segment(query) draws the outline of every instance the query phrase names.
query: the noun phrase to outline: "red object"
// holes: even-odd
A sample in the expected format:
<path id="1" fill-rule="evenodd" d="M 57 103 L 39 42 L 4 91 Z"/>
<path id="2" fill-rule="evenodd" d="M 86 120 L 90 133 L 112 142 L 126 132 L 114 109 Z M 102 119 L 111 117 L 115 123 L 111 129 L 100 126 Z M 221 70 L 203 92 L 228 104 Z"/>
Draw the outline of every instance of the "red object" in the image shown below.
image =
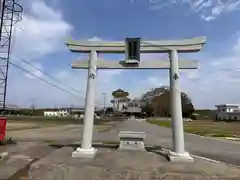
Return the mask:
<path id="1" fill-rule="evenodd" d="M 7 118 L 5 117 L 0 117 L 0 141 L 4 140 L 6 133 L 6 128 Z"/>

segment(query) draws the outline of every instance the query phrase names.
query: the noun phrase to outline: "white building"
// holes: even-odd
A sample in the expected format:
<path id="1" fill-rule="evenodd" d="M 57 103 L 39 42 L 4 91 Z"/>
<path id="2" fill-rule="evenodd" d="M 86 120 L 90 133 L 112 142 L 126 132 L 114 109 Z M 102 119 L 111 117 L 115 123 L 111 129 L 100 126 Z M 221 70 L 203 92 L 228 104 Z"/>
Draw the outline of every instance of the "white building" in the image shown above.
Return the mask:
<path id="1" fill-rule="evenodd" d="M 70 114 L 68 110 L 59 110 L 51 111 L 53 110 L 49 111 L 44 111 L 44 116 L 57 116 L 55 117 L 64 116 L 69 116 Z"/>
<path id="2" fill-rule="evenodd" d="M 130 101 L 123 106 L 121 112 L 130 113 L 141 113 L 142 111 L 141 105 L 142 105 L 140 100 L 135 99 L 135 100 Z"/>
<path id="3" fill-rule="evenodd" d="M 111 100 L 112 105 L 113 103 L 113 108 L 117 111 L 121 111 L 125 108 L 123 107 L 126 107 L 131 100 L 128 98 L 124 98 L 126 99 L 115 99 Z"/>
<path id="4" fill-rule="evenodd" d="M 216 105 L 217 111 L 216 120 L 240 120 L 240 104 L 223 104 L 219 105 Z"/>
<path id="5" fill-rule="evenodd" d="M 132 113 L 130 112 L 135 113 L 133 112 L 140 113 L 142 111 L 141 108 L 141 101 L 139 100 L 132 100 L 128 98 L 124 99 L 122 99 L 118 100 L 117 105 L 115 104 L 115 100 L 112 100 L 113 106 L 116 111 L 121 112 L 127 112 Z"/>

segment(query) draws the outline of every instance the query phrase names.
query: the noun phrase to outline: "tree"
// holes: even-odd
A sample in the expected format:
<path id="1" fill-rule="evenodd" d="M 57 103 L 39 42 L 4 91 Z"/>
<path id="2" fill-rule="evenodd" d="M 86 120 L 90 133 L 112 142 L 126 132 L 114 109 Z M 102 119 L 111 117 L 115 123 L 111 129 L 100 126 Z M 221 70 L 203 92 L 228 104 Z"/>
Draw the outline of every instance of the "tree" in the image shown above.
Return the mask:
<path id="1" fill-rule="evenodd" d="M 125 98 L 129 96 L 129 93 L 121 89 L 118 89 L 112 92 L 112 96 L 116 98 Z"/>
<path id="2" fill-rule="evenodd" d="M 35 105 L 33 104 L 32 103 L 30 107 L 31 111 L 31 116 L 33 116 L 35 111 Z"/>
<path id="3" fill-rule="evenodd" d="M 107 107 L 105 111 L 105 115 L 108 116 L 114 114 L 114 109 L 111 107 Z"/>
<path id="4" fill-rule="evenodd" d="M 115 109 L 119 110 L 119 102 L 125 102 L 129 101 L 129 98 L 127 98 L 129 95 L 129 93 L 121 89 L 118 89 L 114 91 L 113 90 L 112 95 L 114 99 L 110 101 L 112 102 L 110 103 L 113 103 L 113 106 L 115 110 L 117 110 Z"/>
<path id="5" fill-rule="evenodd" d="M 113 105 L 113 109 L 116 110 L 116 104 L 117 104 L 115 100 L 114 99 L 109 102 Z"/>
<path id="6" fill-rule="evenodd" d="M 154 97 L 159 96 L 164 92 L 166 92 L 164 91 L 170 88 L 166 86 L 161 86 L 163 87 L 155 88 L 154 90 L 154 88 L 147 92 L 143 94 L 141 100 L 147 102 L 147 103 L 151 103 L 151 101 L 152 101 Z"/>
<path id="7" fill-rule="evenodd" d="M 158 96 L 156 96 L 153 100 L 151 104 L 153 108 L 154 112 L 155 115 L 160 116 L 171 116 L 170 101 L 170 92 L 169 90 L 165 90 L 165 91 L 162 95 Z M 190 117 L 194 111 L 194 107 L 190 99 L 185 93 L 181 93 L 182 112 L 183 117 Z"/>
<path id="8" fill-rule="evenodd" d="M 163 87 L 153 89 L 150 91 L 149 91 L 142 96 L 142 101 L 145 101 L 145 106 L 143 109 L 143 111 L 149 114 L 153 114 L 156 116 L 165 116 L 169 117 L 171 116 L 170 101 L 170 90 L 167 86 L 163 86 Z M 182 92 L 181 94 L 182 108 L 183 117 L 189 117 L 194 111 L 194 107 L 189 97 L 186 93 Z"/>
<path id="9" fill-rule="evenodd" d="M 150 105 L 152 104 L 144 104 L 146 105 L 142 105 L 141 108 L 143 113 L 146 113 L 147 116 L 153 116 L 154 115 L 154 111 L 152 106 Z"/>

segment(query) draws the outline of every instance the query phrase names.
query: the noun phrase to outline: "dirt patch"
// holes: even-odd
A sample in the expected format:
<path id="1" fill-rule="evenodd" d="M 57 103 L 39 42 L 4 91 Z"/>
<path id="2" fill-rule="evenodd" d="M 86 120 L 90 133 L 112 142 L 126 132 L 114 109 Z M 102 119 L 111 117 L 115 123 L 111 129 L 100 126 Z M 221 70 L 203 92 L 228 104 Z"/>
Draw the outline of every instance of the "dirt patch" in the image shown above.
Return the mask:
<path id="1" fill-rule="evenodd" d="M 7 128 L 6 126 L 7 131 L 19 130 L 28 129 L 37 128 L 41 128 L 42 126 L 38 124 L 34 123 L 23 123 L 11 122 L 7 122 Z"/>

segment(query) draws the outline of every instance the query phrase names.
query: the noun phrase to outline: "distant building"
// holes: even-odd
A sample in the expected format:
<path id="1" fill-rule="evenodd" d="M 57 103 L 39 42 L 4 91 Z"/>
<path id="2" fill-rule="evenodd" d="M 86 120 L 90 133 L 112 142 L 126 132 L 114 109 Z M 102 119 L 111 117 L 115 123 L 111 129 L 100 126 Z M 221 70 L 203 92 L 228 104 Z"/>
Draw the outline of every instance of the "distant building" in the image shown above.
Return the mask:
<path id="1" fill-rule="evenodd" d="M 70 111 L 72 116 L 78 117 L 82 118 L 80 117 L 84 117 L 84 114 L 85 108 L 74 108 L 76 107 L 70 109 Z M 95 107 L 95 114 L 99 115 L 98 114 L 104 109 L 97 107 Z"/>
<path id="2" fill-rule="evenodd" d="M 77 118 L 78 117 L 83 118 L 84 116 L 84 112 L 85 108 L 69 107 L 65 108 L 53 109 L 48 109 L 44 111 L 44 116 L 54 116 L 58 117 L 63 116 L 73 116 Z M 95 116 L 97 116 L 96 114 L 100 114 L 98 113 L 102 110 L 100 108 L 96 107 L 95 109 Z"/>
<path id="3" fill-rule="evenodd" d="M 71 115 L 75 117 L 82 117 L 84 113 L 84 109 L 86 108 L 71 108 Z"/>
<path id="4" fill-rule="evenodd" d="M 126 107 L 131 100 L 130 98 L 123 98 L 121 99 L 115 99 L 111 100 L 111 102 L 113 106 L 113 108 L 117 111 L 121 111 L 125 108 L 123 107 Z"/>
<path id="5" fill-rule="evenodd" d="M 44 116 L 53 116 L 57 117 L 64 116 L 70 116 L 71 113 L 70 113 L 69 109 L 59 109 L 57 110 L 50 110 L 44 111 Z"/>
<path id="6" fill-rule="evenodd" d="M 240 120 L 240 104 L 223 104 L 219 105 L 216 105 L 217 111 L 216 120 Z"/>
<path id="7" fill-rule="evenodd" d="M 131 115 L 129 114 L 137 115 L 142 114 L 142 106 L 145 104 L 140 100 L 136 99 L 131 101 L 130 100 L 127 104 L 126 103 L 123 107 L 121 111 L 122 112 L 125 114 Z"/>

